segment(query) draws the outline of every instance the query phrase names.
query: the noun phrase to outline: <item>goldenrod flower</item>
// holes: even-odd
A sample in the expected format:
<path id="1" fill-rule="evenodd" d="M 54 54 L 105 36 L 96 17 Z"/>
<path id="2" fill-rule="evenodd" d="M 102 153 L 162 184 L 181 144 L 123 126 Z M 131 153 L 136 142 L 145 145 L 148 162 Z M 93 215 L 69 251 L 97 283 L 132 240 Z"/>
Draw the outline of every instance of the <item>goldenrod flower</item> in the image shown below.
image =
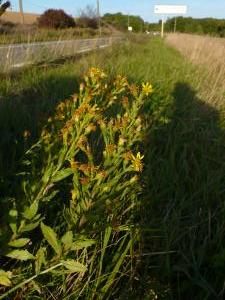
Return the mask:
<path id="1" fill-rule="evenodd" d="M 124 137 L 120 136 L 118 143 L 119 146 L 124 146 L 125 142 L 126 144 L 126 139 Z"/>
<path id="2" fill-rule="evenodd" d="M 116 89 L 117 94 L 118 93 L 123 92 L 128 85 L 128 83 L 127 78 L 120 75 L 118 75 L 115 80 L 114 85 Z"/>
<path id="3" fill-rule="evenodd" d="M 132 153 L 131 157 L 132 165 L 135 171 L 140 172 L 144 171 L 143 170 L 143 165 L 142 161 L 144 157 L 143 155 L 142 157 L 139 151 L 135 157 Z"/>
<path id="4" fill-rule="evenodd" d="M 88 177 L 85 177 L 80 179 L 80 183 L 83 185 L 88 185 L 90 181 Z"/>
<path id="5" fill-rule="evenodd" d="M 96 130 L 96 126 L 92 123 L 90 123 L 86 128 L 85 133 L 88 134 L 92 132 L 95 132 Z"/>
<path id="6" fill-rule="evenodd" d="M 74 161 L 76 160 L 71 160 L 70 165 L 71 165 L 71 169 L 74 171 L 78 169 L 78 162 Z"/>
<path id="7" fill-rule="evenodd" d="M 26 130 L 23 132 L 23 136 L 25 140 L 26 139 L 30 137 L 31 135 L 30 131 Z"/>
<path id="8" fill-rule="evenodd" d="M 136 84 L 131 84 L 129 87 L 130 91 L 132 95 L 132 96 L 137 97 L 138 96 L 139 88 Z"/>
<path id="9" fill-rule="evenodd" d="M 77 198 L 78 194 L 76 190 L 71 190 L 72 199 L 74 202 Z"/>
<path id="10" fill-rule="evenodd" d="M 132 153 L 133 152 L 129 151 L 123 154 L 124 161 L 125 160 L 127 162 L 131 160 L 132 158 Z"/>
<path id="11" fill-rule="evenodd" d="M 43 139 L 44 140 L 49 140 L 51 136 L 51 134 L 45 129 L 43 129 L 41 135 L 41 136 Z"/>
<path id="12" fill-rule="evenodd" d="M 64 102 L 60 102 L 57 107 L 57 110 L 62 111 L 64 110 L 65 106 L 66 106 Z"/>
<path id="13" fill-rule="evenodd" d="M 100 69 L 98 68 L 93 67 L 91 68 L 90 69 L 88 73 L 88 75 L 92 78 L 98 79 L 102 79 L 107 77 L 105 73 Z"/>
<path id="14" fill-rule="evenodd" d="M 151 84 L 149 83 L 142 83 L 142 93 L 147 96 L 153 92 L 153 88 Z"/>
<path id="15" fill-rule="evenodd" d="M 127 108 L 129 104 L 129 100 L 128 97 L 124 97 L 122 100 L 122 104 L 124 108 Z"/>
<path id="16" fill-rule="evenodd" d="M 113 154 L 113 153 L 116 149 L 116 145 L 112 144 L 108 144 L 108 146 L 107 144 L 105 150 L 109 155 Z"/>

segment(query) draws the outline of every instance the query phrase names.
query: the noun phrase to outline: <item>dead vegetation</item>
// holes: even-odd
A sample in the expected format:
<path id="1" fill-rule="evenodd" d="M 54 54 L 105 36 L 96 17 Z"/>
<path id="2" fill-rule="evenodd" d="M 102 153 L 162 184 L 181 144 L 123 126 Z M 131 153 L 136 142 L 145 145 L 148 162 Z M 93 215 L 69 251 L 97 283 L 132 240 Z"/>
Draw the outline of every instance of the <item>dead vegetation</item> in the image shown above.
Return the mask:
<path id="1" fill-rule="evenodd" d="M 189 60 L 193 63 L 200 66 L 203 70 L 205 69 L 206 71 L 204 79 L 204 83 L 207 87 L 210 83 L 211 89 L 211 96 L 208 98 L 211 100 L 211 104 L 218 106 L 224 105 L 223 101 L 225 93 L 225 62 L 224 58 L 225 50 L 225 39 L 219 38 L 215 38 L 207 36 L 203 36 L 187 34 L 169 34 L 166 38 L 167 43 L 172 46 L 176 48 L 180 52 Z M 202 81 L 198 83 L 202 85 Z M 218 100 L 215 102 L 215 98 Z"/>

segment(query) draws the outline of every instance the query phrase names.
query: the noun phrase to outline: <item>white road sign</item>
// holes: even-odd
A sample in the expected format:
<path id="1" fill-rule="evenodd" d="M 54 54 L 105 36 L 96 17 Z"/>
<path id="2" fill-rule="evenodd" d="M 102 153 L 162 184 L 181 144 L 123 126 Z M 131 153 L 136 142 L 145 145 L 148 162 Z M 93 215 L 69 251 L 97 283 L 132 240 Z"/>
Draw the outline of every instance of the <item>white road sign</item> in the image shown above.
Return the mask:
<path id="1" fill-rule="evenodd" d="M 154 9 L 154 13 L 159 14 L 186 14 L 187 12 L 187 5 L 155 5 Z"/>
<path id="2" fill-rule="evenodd" d="M 128 31 L 133 31 L 133 27 L 131 26 L 129 26 L 128 29 Z"/>

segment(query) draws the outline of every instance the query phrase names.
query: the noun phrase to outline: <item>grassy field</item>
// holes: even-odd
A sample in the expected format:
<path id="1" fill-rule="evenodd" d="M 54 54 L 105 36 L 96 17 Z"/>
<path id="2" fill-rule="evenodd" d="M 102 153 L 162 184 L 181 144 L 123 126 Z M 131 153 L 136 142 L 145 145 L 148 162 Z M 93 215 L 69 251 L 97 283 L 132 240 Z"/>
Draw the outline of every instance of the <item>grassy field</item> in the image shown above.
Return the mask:
<path id="1" fill-rule="evenodd" d="M 223 103 L 224 94 L 225 90 L 225 69 L 224 54 L 225 38 L 214 38 L 207 36 L 203 36 L 184 34 L 169 34 L 166 38 L 167 43 L 175 48 L 180 51 L 183 56 L 184 56 L 194 64 L 198 65 L 204 73 L 205 69 L 204 79 L 206 83 L 210 82 L 212 88 L 210 92 L 211 98 L 208 95 L 208 99 L 210 99 L 210 103 L 218 107 Z M 212 98 L 216 95 L 215 104 Z M 200 84 L 202 85 L 202 80 Z M 220 96 L 218 97 L 219 92 Z"/>
<path id="2" fill-rule="evenodd" d="M 15 12 L 7 11 L 1 16 L 1 20 L 5 21 L 6 22 L 11 22 L 15 24 L 22 24 L 22 18 L 20 13 L 19 12 Z M 32 24 L 36 23 L 40 15 L 32 13 L 24 13 L 24 20 L 25 24 Z"/>
<path id="3" fill-rule="evenodd" d="M 1 192 L 0 211 L 0 241 L 4 246 L 0 254 L 1 268 L 12 273 L 0 272 L 0 282 L 10 287 L 0 287 L 0 299 L 9 299 L 13 294 L 15 298 L 40 299 L 197 299 L 224 299 L 224 227 L 225 201 L 224 184 L 225 170 L 224 115 L 222 101 L 222 89 L 215 89 L 215 78 L 206 80 L 209 71 L 195 66 L 160 39 L 145 39 L 127 41 L 124 45 L 55 65 L 36 67 L 17 74 L 2 76 L 0 83 L 0 188 Z M 91 71 L 85 79 L 85 84 L 80 86 L 81 78 L 91 66 L 99 68 Z M 12 253 L 15 248 L 28 252 L 20 252 Z"/>

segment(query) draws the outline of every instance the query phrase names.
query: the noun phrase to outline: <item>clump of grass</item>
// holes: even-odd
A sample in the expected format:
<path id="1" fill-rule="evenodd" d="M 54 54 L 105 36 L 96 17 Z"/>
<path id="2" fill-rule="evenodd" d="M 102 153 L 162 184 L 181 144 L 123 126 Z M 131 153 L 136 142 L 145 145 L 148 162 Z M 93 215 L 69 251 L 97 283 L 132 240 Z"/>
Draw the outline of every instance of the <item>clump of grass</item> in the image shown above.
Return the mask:
<path id="1" fill-rule="evenodd" d="M 69 99 L 58 104 L 55 115 L 49 118 L 38 142 L 31 147 L 25 154 L 19 178 L 22 188 L 14 191 L 15 197 L 1 199 L 7 206 L 0 232 L 2 269 L 0 275 L 1 293 L 0 299 L 4 299 L 13 294 L 17 297 L 29 297 L 48 298 L 48 296 L 59 298 L 107 299 L 116 295 L 118 287 L 124 278 L 131 282 L 134 273 L 136 244 L 139 231 L 135 220 L 139 205 L 139 196 L 142 191 L 139 176 L 143 170 L 143 157 L 139 152 L 143 137 L 143 126 L 140 112 L 144 99 L 152 93 L 152 85 L 144 84 L 140 87 L 134 84 L 129 84 L 125 77 L 118 76 L 111 82 L 104 72 L 96 68 L 91 68 L 80 87 L 79 92 Z M 23 139 L 28 139 L 30 134 L 25 130 Z"/>

